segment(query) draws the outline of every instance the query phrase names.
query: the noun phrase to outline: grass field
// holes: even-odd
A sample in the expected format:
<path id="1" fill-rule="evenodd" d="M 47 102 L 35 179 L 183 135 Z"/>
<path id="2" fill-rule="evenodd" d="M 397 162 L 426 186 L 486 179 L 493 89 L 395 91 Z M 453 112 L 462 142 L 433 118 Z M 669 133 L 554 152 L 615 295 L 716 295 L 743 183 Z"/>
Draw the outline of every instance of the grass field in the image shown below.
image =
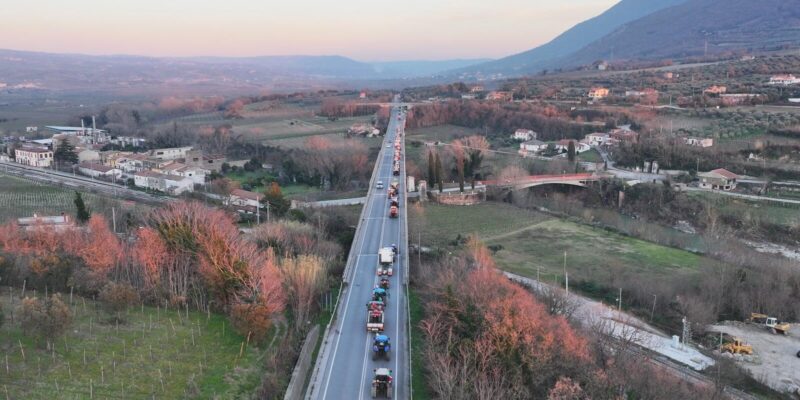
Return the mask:
<path id="1" fill-rule="evenodd" d="M 261 359 L 266 351 L 247 343 L 246 339 L 233 332 L 225 318 L 218 315 L 181 311 L 135 306 L 122 314 L 125 324 L 117 324 L 92 301 L 76 297 L 71 306 L 74 316 L 71 327 L 65 336 L 55 341 L 54 351 L 47 351 L 42 343 L 37 343 L 20 331 L 19 324 L 11 322 L 11 311 L 19 302 L 19 288 L 10 296 L 8 287 L 1 287 L 0 303 L 7 319 L 0 329 L 0 345 L 7 367 L 0 374 L 0 385 L 9 399 L 57 399 L 122 398 L 140 399 L 163 398 L 241 398 L 253 393 L 265 371 Z M 69 303 L 69 294 L 62 299 Z"/>
<path id="2" fill-rule="evenodd" d="M 42 215 L 58 215 L 64 213 L 71 215 L 75 215 L 74 196 L 74 191 L 37 183 L 26 179 L 4 175 L 0 175 L 0 224 L 12 219 L 31 216 L 35 213 Z M 122 201 L 83 192 L 82 196 L 90 211 L 102 213 L 110 218 L 112 214 L 112 207 L 116 207 L 117 217 L 121 219 L 122 213 L 148 209 L 147 206 L 128 201 Z"/>
<path id="3" fill-rule="evenodd" d="M 477 134 L 481 131 L 478 130 L 454 125 L 440 125 L 436 126 L 409 130 L 407 134 L 408 138 L 427 141 L 449 142 L 455 139 L 472 135 Z"/>
<path id="4" fill-rule="evenodd" d="M 604 161 L 602 157 L 599 152 L 595 148 L 590 150 L 582 153 L 577 156 L 578 160 L 586 162 L 599 163 L 603 163 Z"/>
<path id="5" fill-rule="evenodd" d="M 649 280 L 686 273 L 691 274 L 702 264 L 713 264 L 718 262 L 690 252 L 663 246 L 600 229 L 555 218 L 538 212 L 526 210 L 503 203 L 489 202 L 468 207 L 433 205 L 426 205 L 422 213 L 409 212 L 410 237 L 412 242 L 417 241 L 417 231 L 422 228 L 422 246 L 453 250 L 456 242 L 457 232 L 477 234 L 486 245 L 495 249 L 495 260 L 501 268 L 522 275 L 535 278 L 539 270 L 543 279 L 562 279 L 564 264 L 564 252 L 567 251 L 567 265 L 571 279 L 591 281 L 601 285 L 614 281 L 615 275 L 620 273 L 638 275 Z"/>
<path id="6" fill-rule="evenodd" d="M 767 201 L 751 201 L 744 199 L 708 192 L 691 192 L 688 194 L 712 202 L 720 213 L 734 216 L 747 220 L 759 220 L 779 225 L 785 225 L 792 226 L 800 224 L 800 206 Z"/>

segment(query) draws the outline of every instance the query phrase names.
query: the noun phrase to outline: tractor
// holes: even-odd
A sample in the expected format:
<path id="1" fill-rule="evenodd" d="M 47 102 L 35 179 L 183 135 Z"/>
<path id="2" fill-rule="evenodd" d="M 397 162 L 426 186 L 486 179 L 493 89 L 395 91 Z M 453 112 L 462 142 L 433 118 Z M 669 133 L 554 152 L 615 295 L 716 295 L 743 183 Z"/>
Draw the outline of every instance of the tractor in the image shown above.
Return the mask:
<path id="1" fill-rule="evenodd" d="M 744 354 L 749 355 L 753 354 L 753 349 L 751 345 L 744 343 L 743 339 L 737 338 L 733 338 L 730 342 L 723 344 L 720 349 L 721 353 L 728 352 L 735 354 Z"/>
<path id="2" fill-rule="evenodd" d="M 373 289 L 373 296 L 372 301 L 377 301 L 382 302 L 385 306 L 387 303 L 388 297 L 388 293 L 385 289 L 380 287 L 377 287 Z"/>
<path id="3" fill-rule="evenodd" d="M 391 348 L 390 342 L 390 338 L 387 336 L 382 334 L 378 334 L 374 336 L 373 345 L 373 360 L 383 357 L 388 361 L 390 360 L 389 352 Z"/>
<path id="4" fill-rule="evenodd" d="M 383 279 L 382 277 L 379 283 L 379 287 L 385 290 L 388 290 L 390 286 L 390 282 L 389 279 L 384 277 Z"/>
<path id="5" fill-rule="evenodd" d="M 373 399 L 379 396 L 391 399 L 393 394 L 393 384 L 392 371 L 386 368 L 378 368 L 374 370 L 374 376 L 372 382 L 371 395 Z"/>

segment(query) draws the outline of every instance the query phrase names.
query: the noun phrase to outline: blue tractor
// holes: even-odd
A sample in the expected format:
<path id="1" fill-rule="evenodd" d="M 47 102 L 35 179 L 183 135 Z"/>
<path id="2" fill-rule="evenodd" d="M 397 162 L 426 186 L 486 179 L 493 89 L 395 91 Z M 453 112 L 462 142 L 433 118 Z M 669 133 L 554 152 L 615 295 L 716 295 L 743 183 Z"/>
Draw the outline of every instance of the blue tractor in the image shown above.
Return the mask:
<path id="1" fill-rule="evenodd" d="M 388 291 L 380 287 L 377 287 L 373 289 L 373 295 L 372 300 L 374 301 L 378 301 L 383 302 L 386 306 L 388 298 Z"/>
<path id="2" fill-rule="evenodd" d="M 390 342 L 390 338 L 387 336 L 382 334 L 378 334 L 374 336 L 373 347 L 373 360 L 376 360 L 380 358 L 385 358 L 388 362 L 390 359 L 389 353 L 391 348 Z"/>

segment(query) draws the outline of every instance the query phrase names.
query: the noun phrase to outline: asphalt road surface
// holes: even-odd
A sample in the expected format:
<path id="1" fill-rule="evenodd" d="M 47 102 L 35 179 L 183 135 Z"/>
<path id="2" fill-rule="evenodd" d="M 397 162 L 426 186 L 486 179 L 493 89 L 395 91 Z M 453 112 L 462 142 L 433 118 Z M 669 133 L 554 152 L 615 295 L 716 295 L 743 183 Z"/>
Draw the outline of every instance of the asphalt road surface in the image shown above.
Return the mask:
<path id="1" fill-rule="evenodd" d="M 402 132 L 406 120 L 398 120 L 399 108 L 394 106 L 390 121 L 367 198 L 359 231 L 351 249 L 350 261 L 345 272 L 346 283 L 340 297 L 335 319 L 329 328 L 322 348 L 318 357 L 306 397 L 312 399 L 351 400 L 371 399 L 370 390 L 374 369 L 383 367 L 393 370 L 394 386 L 394 399 L 410 399 L 407 287 L 404 283 L 407 275 L 405 258 L 407 253 L 406 195 L 404 155 L 405 150 L 402 144 L 401 169 L 399 177 L 391 175 L 394 152 L 393 146 L 398 126 Z M 396 244 L 400 251 L 394 264 L 385 314 L 385 333 L 391 340 L 390 360 L 381 359 L 376 361 L 372 360 L 372 346 L 373 334 L 366 331 L 367 310 L 366 305 L 377 282 L 378 249 Z M 386 189 L 393 180 L 399 181 L 399 218 L 390 218 L 388 198 Z M 377 181 L 382 181 L 385 189 L 375 189 Z"/>

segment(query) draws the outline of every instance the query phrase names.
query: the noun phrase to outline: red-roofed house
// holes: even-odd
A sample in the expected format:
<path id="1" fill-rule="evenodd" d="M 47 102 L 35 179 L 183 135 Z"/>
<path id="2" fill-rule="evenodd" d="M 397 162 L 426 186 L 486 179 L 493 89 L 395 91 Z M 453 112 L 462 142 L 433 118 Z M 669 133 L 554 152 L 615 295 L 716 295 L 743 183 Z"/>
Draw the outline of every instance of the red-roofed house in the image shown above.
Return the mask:
<path id="1" fill-rule="evenodd" d="M 724 169 L 716 169 L 709 172 L 699 173 L 698 176 L 700 182 L 699 186 L 702 188 L 716 190 L 722 190 L 727 191 L 735 189 L 737 184 L 738 175 Z"/>
<path id="2" fill-rule="evenodd" d="M 261 194 L 240 189 L 234 189 L 231 193 L 228 200 L 228 205 L 237 210 L 238 212 L 250 214 L 255 214 L 257 209 L 260 208 L 260 200 L 264 198 Z"/>
<path id="3" fill-rule="evenodd" d="M 106 178 L 113 179 L 121 177 L 122 173 L 120 169 L 104 165 L 99 163 L 87 162 L 82 162 L 78 164 L 78 169 L 81 174 L 95 178 L 99 178 L 102 177 Z"/>

